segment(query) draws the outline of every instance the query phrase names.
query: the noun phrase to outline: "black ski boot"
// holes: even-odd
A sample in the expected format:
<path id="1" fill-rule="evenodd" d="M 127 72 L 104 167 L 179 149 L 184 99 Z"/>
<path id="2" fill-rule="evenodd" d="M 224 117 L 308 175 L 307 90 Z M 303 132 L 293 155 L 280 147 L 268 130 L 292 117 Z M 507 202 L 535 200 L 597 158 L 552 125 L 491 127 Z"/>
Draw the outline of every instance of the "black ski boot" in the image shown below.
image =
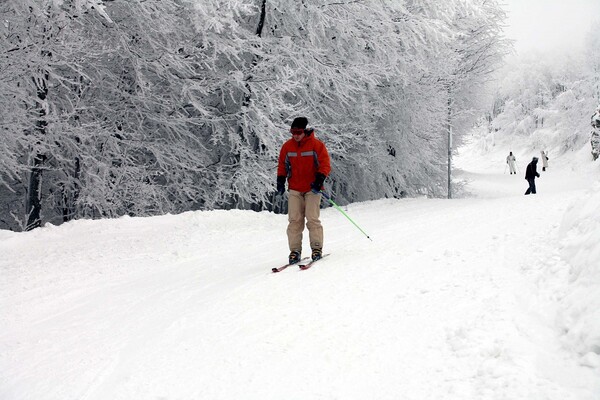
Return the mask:
<path id="1" fill-rule="evenodd" d="M 322 258 L 322 253 L 321 249 L 313 249 L 312 252 L 311 257 L 313 261 L 320 260 L 318 259 Z"/>
<path id="2" fill-rule="evenodd" d="M 291 251 L 291 252 L 288 259 L 289 263 L 289 264 L 293 264 L 298 263 L 301 259 L 301 253 L 297 251 Z"/>

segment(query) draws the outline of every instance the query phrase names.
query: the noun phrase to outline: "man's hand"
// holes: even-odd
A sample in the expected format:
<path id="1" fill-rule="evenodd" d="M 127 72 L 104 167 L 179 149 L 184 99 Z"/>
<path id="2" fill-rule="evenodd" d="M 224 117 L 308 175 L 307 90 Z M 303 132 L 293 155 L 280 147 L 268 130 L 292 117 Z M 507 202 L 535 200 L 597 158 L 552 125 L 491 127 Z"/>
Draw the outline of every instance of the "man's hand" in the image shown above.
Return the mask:
<path id="1" fill-rule="evenodd" d="M 316 172 L 315 179 L 311 184 L 311 188 L 314 193 L 319 193 L 322 189 L 326 176 L 321 173 Z"/>
<path id="2" fill-rule="evenodd" d="M 284 176 L 278 176 L 277 179 L 277 194 L 282 195 L 284 194 L 285 190 L 285 185 L 286 177 Z"/>

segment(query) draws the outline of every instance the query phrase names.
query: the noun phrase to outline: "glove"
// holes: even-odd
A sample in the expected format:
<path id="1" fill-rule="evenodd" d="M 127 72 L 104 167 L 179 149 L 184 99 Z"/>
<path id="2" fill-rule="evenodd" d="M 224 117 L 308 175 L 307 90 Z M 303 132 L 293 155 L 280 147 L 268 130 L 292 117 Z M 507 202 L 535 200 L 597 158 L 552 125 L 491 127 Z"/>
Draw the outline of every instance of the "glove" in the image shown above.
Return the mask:
<path id="1" fill-rule="evenodd" d="M 310 185 L 313 192 L 318 194 L 321 190 L 323 186 L 326 176 L 321 173 L 316 172 L 315 178 L 314 182 Z"/>
<path id="2" fill-rule="evenodd" d="M 285 185 L 286 177 L 284 176 L 278 176 L 277 179 L 277 194 L 282 195 L 285 191 Z"/>

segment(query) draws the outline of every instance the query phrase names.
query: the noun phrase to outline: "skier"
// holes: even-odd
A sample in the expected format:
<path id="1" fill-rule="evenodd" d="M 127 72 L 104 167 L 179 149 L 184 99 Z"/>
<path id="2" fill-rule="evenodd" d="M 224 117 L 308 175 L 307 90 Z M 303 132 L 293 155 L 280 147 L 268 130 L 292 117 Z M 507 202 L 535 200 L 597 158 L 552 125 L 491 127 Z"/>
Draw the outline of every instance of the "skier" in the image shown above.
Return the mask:
<path id="1" fill-rule="evenodd" d="M 516 174 L 516 168 L 515 161 L 516 163 L 516 158 L 511 151 L 509 155 L 507 156 L 506 161 L 509 166 L 510 174 Z"/>
<path id="2" fill-rule="evenodd" d="M 306 218 L 306 225 L 309 231 L 309 237 L 313 261 L 322 258 L 323 238 L 323 229 L 319 219 L 321 196 L 320 192 L 323 188 L 323 184 L 331 169 L 329 155 L 325 145 L 315 137 L 314 129 L 306 129 L 309 121 L 304 117 L 298 117 L 293 120 L 290 131 L 293 137 L 283 144 L 279 157 L 277 175 L 277 191 L 280 195 L 284 194 L 286 178 L 288 182 L 288 220 L 287 235 L 290 252 L 288 260 L 291 265 L 301 260 L 302 244 L 302 237 Z"/>
<path id="3" fill-rule="evenodd" d="M 525 193 L 525 195 L 529 195 L 531 193 L 536 194 L 535 178 L 541 176 L 537 171 L 537 165 L 538 159 L 537 157 L 533 157 L 532 161 L 527 165 L 525 177 L 529 184 L 529 187 Z"/>
<path id="4" fill-rule="evenodd" d="M 592 115 L 591 120 L 592 129 L 591 133 L 590 142 L 592 148 L 592 152 L 593 160 L 596 160 L 600 155 L 600 105 L 596 108 L 596 112 Z"/>
<path id="5" fill-rule="evenodd" d="M 548 162 L 549 158 L 548 158 L 546 153 L 542 149 L 541 153 L 542 165 L 542 171 L 545 171 L 548 166 Z"/>

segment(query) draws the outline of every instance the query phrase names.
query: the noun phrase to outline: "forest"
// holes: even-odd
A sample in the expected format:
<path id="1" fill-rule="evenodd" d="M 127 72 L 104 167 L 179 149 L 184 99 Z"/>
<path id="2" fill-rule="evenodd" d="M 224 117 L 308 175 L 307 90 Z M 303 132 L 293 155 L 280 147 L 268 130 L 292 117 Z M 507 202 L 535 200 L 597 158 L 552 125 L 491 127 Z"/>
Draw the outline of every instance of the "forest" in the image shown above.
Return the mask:
<path id="1" fill-rule="evenodd" d="M 395 1 L 347 0 L 3 0 L 0 11 L 0 229 L 22 231 L 73 220 L 158 215 L 194 210 L 235 209 L 282 211 L 275 191 L 276 165 L 279 148 L 289 136 L 289 125 L 296 116 L 306 116 L 317 137 L 326 143 L 334 166 L 325 186 L 339 204 L 380 198 L 412 196 L 449 197 L 449 166 L 452 154 L 473 126 L 486 124 L 491 135 L 502 133 L 534 134 L 536 127 L 566 113 L 572 117 L 574 128 L 559 129 L 553 137 L 567 148 L 584 143 L 589 134 L 589 117 L 598 101 L 599 33 L 590 33 L 589 53 L 568 65 L 502 70 L 512 47 L 501 31 L 507 15 L 497 0 L 401 0 Z"/>

